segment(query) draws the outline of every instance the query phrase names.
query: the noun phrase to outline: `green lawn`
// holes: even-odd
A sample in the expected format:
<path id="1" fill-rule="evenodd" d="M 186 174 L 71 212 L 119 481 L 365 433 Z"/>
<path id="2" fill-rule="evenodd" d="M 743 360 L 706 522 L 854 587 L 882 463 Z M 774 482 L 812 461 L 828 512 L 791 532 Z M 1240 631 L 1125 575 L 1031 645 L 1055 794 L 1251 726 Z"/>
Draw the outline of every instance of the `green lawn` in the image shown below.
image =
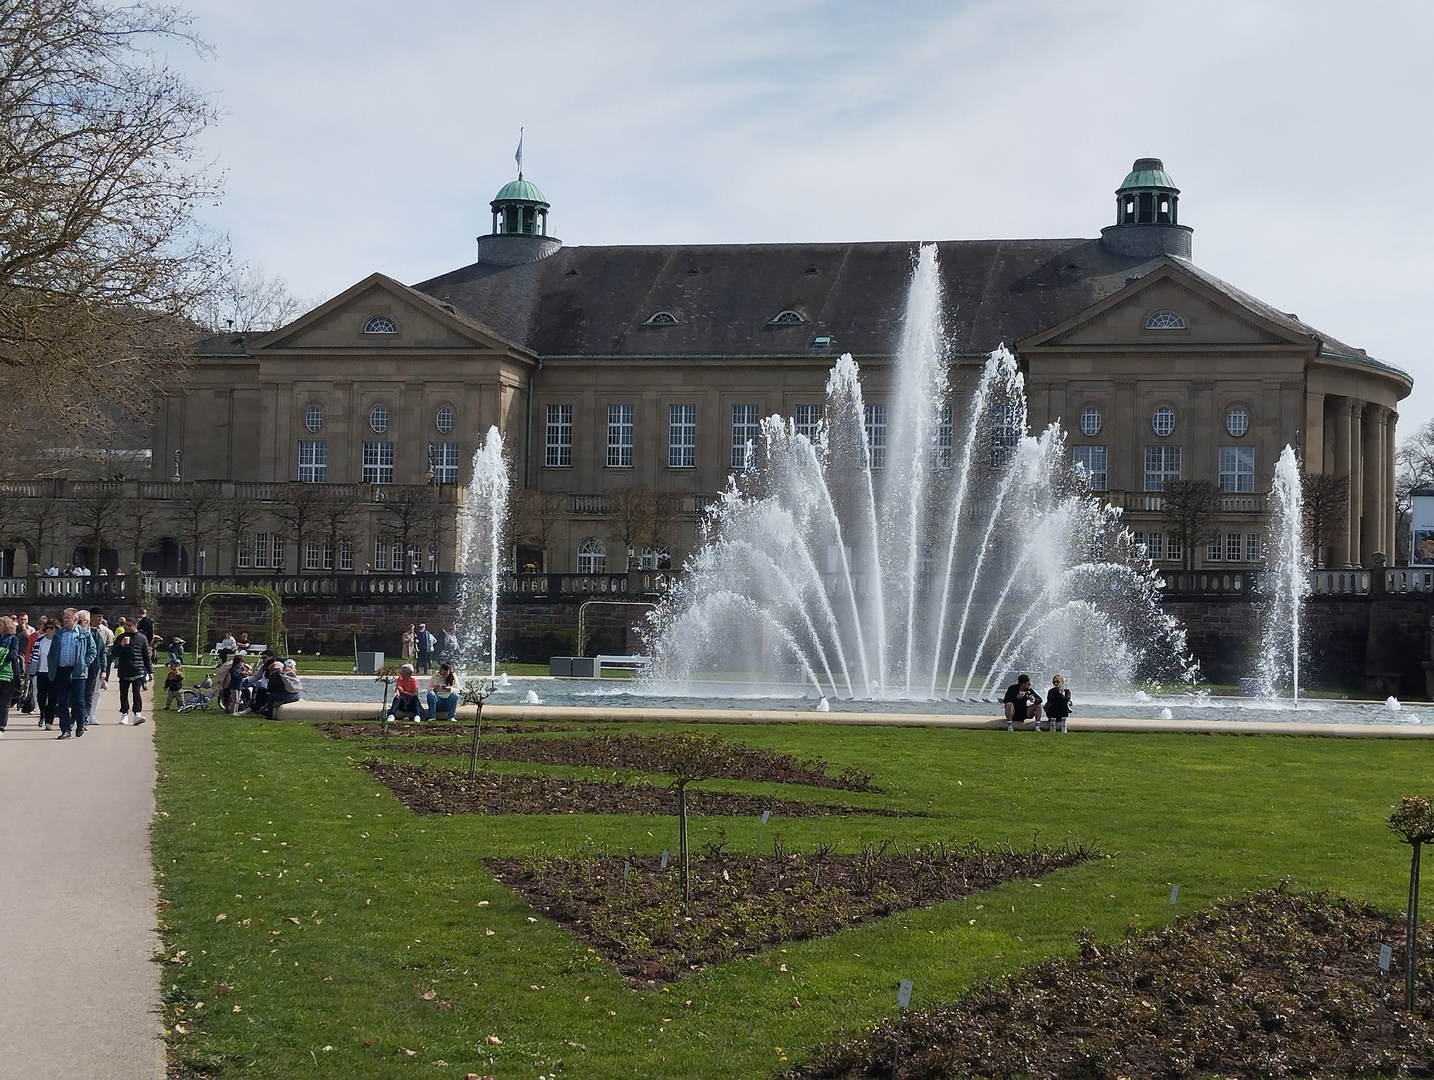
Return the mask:
<path id="1" fill-rule="evenodd" d="M 369 751 L 362 743 L 326 741 L 308 725 L 164 715 L 156 728 L 162 777 L 153 845 L 169 956 L 185 950 L 182 963 L 164 965 L 165 994 L 201 1032 L 181 1039 L 179 1052 L 228 1076 L 445 1077 L 763 1077 L 841 1025 L 860 1025 L 891 1010 L 897 980 L 914 979 L 913 1004 L 956 996 L 975 981 L 1070 948 L 1081 927 L 1106 940 L 1287 875 L 1297 887 L 1322 887 L 1399 912 L 1406 888 L 1408 851 L 1382 825 L 1399 794 L 1429 789 L 1429 748 L 1419 742 L 1218 736 L 1021 733 L 798 726 L 723 728 L 727 739 L 870 770 L 892 806 L 931 812 L 930 818 L 772 820 L 763 839 L 798 848 L 833 839 L 843 851 L 882 837 L 979 839 L 984 843 L 1085 838 L 1114 857 L 1056 873 L 1039 887 L 1023 882 L 699 973 L 660 993 L 634 993 L 607 967 L 493 881 L 479 861 L 492 854 L 570 849 L 589 839 L 614 850 L 675 848 L 675 818 L 584 817 L 418 818 L 353 765 Z M 724 829 L 733 849 L 755 844 L 757 820 L 696 819 L 694 845 Z M 777 791 L 776 785 L 713 784 L 740 790 Z"/>

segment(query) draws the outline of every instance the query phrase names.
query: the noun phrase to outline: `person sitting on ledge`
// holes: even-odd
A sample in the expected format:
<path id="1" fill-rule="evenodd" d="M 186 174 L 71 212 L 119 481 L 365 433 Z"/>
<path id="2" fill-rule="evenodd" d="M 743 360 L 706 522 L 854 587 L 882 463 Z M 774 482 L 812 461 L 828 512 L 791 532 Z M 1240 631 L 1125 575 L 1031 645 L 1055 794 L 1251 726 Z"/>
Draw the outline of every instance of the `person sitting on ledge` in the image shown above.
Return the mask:
<path id="1" fill-rule="evenodd" d="M 396 690 L 389 709 L 389 718 L 411 718 L 420 723 L 424 716 L 424 708 L 419 698 L 419 690 L 412 665 L 406 663 L 401 666 L 399 675 L 396 681 Z"/>
<path id="2" fill-rule="evenodd" d="M 1007 731 L 1013 730 L 1013 725 L 1033 718 L 1038 732 L 1041 716 L 1041 697 L 1031 688 L 1029 674 L 1020 674 L 1016 683 L 1009 686 L 1003 699 Z"/>
<path id="3" fill-rule="evenodd" d="M 292 659 L 276 660 L 270 664 L 268 671 L 268 695 L 262 712 L 267 719 L 274 719 L 274 711 L 277 706 L 298 701 L 301 695 L 302 684 L 296 670 L 296 662 Z"/>
<path id="4" fill-rule="evenodd" d="M 427 689 L 427 714 L 432 720 L 445 719 L 456 721 L 456 711 L 458 696 L 455 690 L 455 677 L 448 662 L 441 662 L 438 671 L 430 677 Z"/>

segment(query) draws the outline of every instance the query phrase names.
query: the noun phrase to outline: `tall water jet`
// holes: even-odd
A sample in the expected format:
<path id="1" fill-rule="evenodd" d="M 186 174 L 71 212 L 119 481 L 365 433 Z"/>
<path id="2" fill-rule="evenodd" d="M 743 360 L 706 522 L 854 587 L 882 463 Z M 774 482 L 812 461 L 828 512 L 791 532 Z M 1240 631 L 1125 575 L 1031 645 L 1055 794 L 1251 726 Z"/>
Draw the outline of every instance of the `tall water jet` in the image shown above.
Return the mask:
<path id="1" fill-rule="evenodd" d="M 470 482 L 459 517 L 456 569 L 462 576 L 458 620 L 460 654 L 466 666 L 476 666 L 486 650 L 490 678 L 496 675 L 496 653 L 500 575 L 503 570 L 509 511 L 509 467 L 498 428 L 493 425 L 473 455 Z"/>
<path id="2" fill-rule="evenodd" d="M 1301 623 L 1304 600 L 1309 592 L 1309 561 L 1304 552 L 1302 490 L 1299 466 L 1294 450 L 1288 444 L 1282 452 L 1273 473 L 1264 591 L 1266 595 L 1260 666 L 1260 683 L 1262 696 L 1274 698 L 1286 684 L 1291 688 L 1293 703 L 1298 706 L 1300 686 Z"/>
<path id="3" fill-rule="evenodd" d="M 890 385 L 890 403 L 867 399 L 857 362 L 844 354 L 831 369 L 823 424 L 812 437 L 777 415 L 763 422 L 755 449 L 711 511 L 681 584 L 648 622 L 656 669 L 677 680 L 717 672 L 808 683 L 825 698 L 983 696 L 1016 669 L 1072 671 L 1084 690 L 1127 685 L 1132 678 L 1185 673 L 1190 667 L 1182 630 L 1159 608 L 1160 579 L 1119 518 L 1070 466 L 1064 434 L 1055 424 L 1035 438 L 1028 432 L 1022 378 L 1012 355 L 1002 346 L 981 364 L 953 364 L 946 354 L 936 248 L 926 246 L 917 256 Z"/>

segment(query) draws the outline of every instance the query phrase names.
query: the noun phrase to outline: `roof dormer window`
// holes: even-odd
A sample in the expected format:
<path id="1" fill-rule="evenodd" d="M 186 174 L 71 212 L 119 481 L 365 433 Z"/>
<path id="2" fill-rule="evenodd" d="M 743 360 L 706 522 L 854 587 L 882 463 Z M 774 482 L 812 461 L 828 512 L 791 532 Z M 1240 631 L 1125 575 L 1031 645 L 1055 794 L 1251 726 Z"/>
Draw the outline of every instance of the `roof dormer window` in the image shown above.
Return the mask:
<path id="1" fill-rule="evenodd" d="M 784 309 L 769 320 L 769 325 L 793 325 L 805 323 L 805 318 L 799 313 L 790 309 Z"/>
<path id="2" fill-rule="evenodd" d="M 668 311 L 657 311 L 646 320 L 645 325 L 659 326 L 672 325 L 677 325 L 679 321 L 675 315 Z"/>
<path id="3" fill-rule="evenodd" d="M 398 328 L 394 320 L 387 316 L 377 315 L 370 318 L 364 326 L 363 333 L 368 334 L 398 334 Z"/>
<path id="4" fill-rule="evenodd" d="M 1148 317 L 1145 323 L 1145 330 L 1182 330 L 1187 328 L 1183 318 L 1179 313 L 1169 309 L 1162 309 L 1154 312 Z"/>

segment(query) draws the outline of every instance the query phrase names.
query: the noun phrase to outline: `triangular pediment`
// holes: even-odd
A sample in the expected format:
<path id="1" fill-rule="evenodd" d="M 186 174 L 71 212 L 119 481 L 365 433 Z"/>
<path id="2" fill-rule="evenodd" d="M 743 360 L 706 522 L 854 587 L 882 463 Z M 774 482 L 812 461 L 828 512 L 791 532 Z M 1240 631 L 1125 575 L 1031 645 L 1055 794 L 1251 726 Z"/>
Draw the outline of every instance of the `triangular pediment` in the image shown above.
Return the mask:
<path id="1" fill-rule="evenodd" d="M 376 273 L 252 344 L 249 351 L 258 354 L 306 351 L 336 351 L 463 350 L 512 352 L 511 346 L 490 329 L 450 306 L 409 288 L 383 274 Z"/>
<path id="2" fill-rule="evenodd" d="M 1313 349 L 1317 341 L 1289 316 L 1284 316 L 1189 267 L 1171 259 L 1093 305 L 1062 322 L 1018 343 L 1020 351 L 1049 348 L 1293 346 Z"/>

